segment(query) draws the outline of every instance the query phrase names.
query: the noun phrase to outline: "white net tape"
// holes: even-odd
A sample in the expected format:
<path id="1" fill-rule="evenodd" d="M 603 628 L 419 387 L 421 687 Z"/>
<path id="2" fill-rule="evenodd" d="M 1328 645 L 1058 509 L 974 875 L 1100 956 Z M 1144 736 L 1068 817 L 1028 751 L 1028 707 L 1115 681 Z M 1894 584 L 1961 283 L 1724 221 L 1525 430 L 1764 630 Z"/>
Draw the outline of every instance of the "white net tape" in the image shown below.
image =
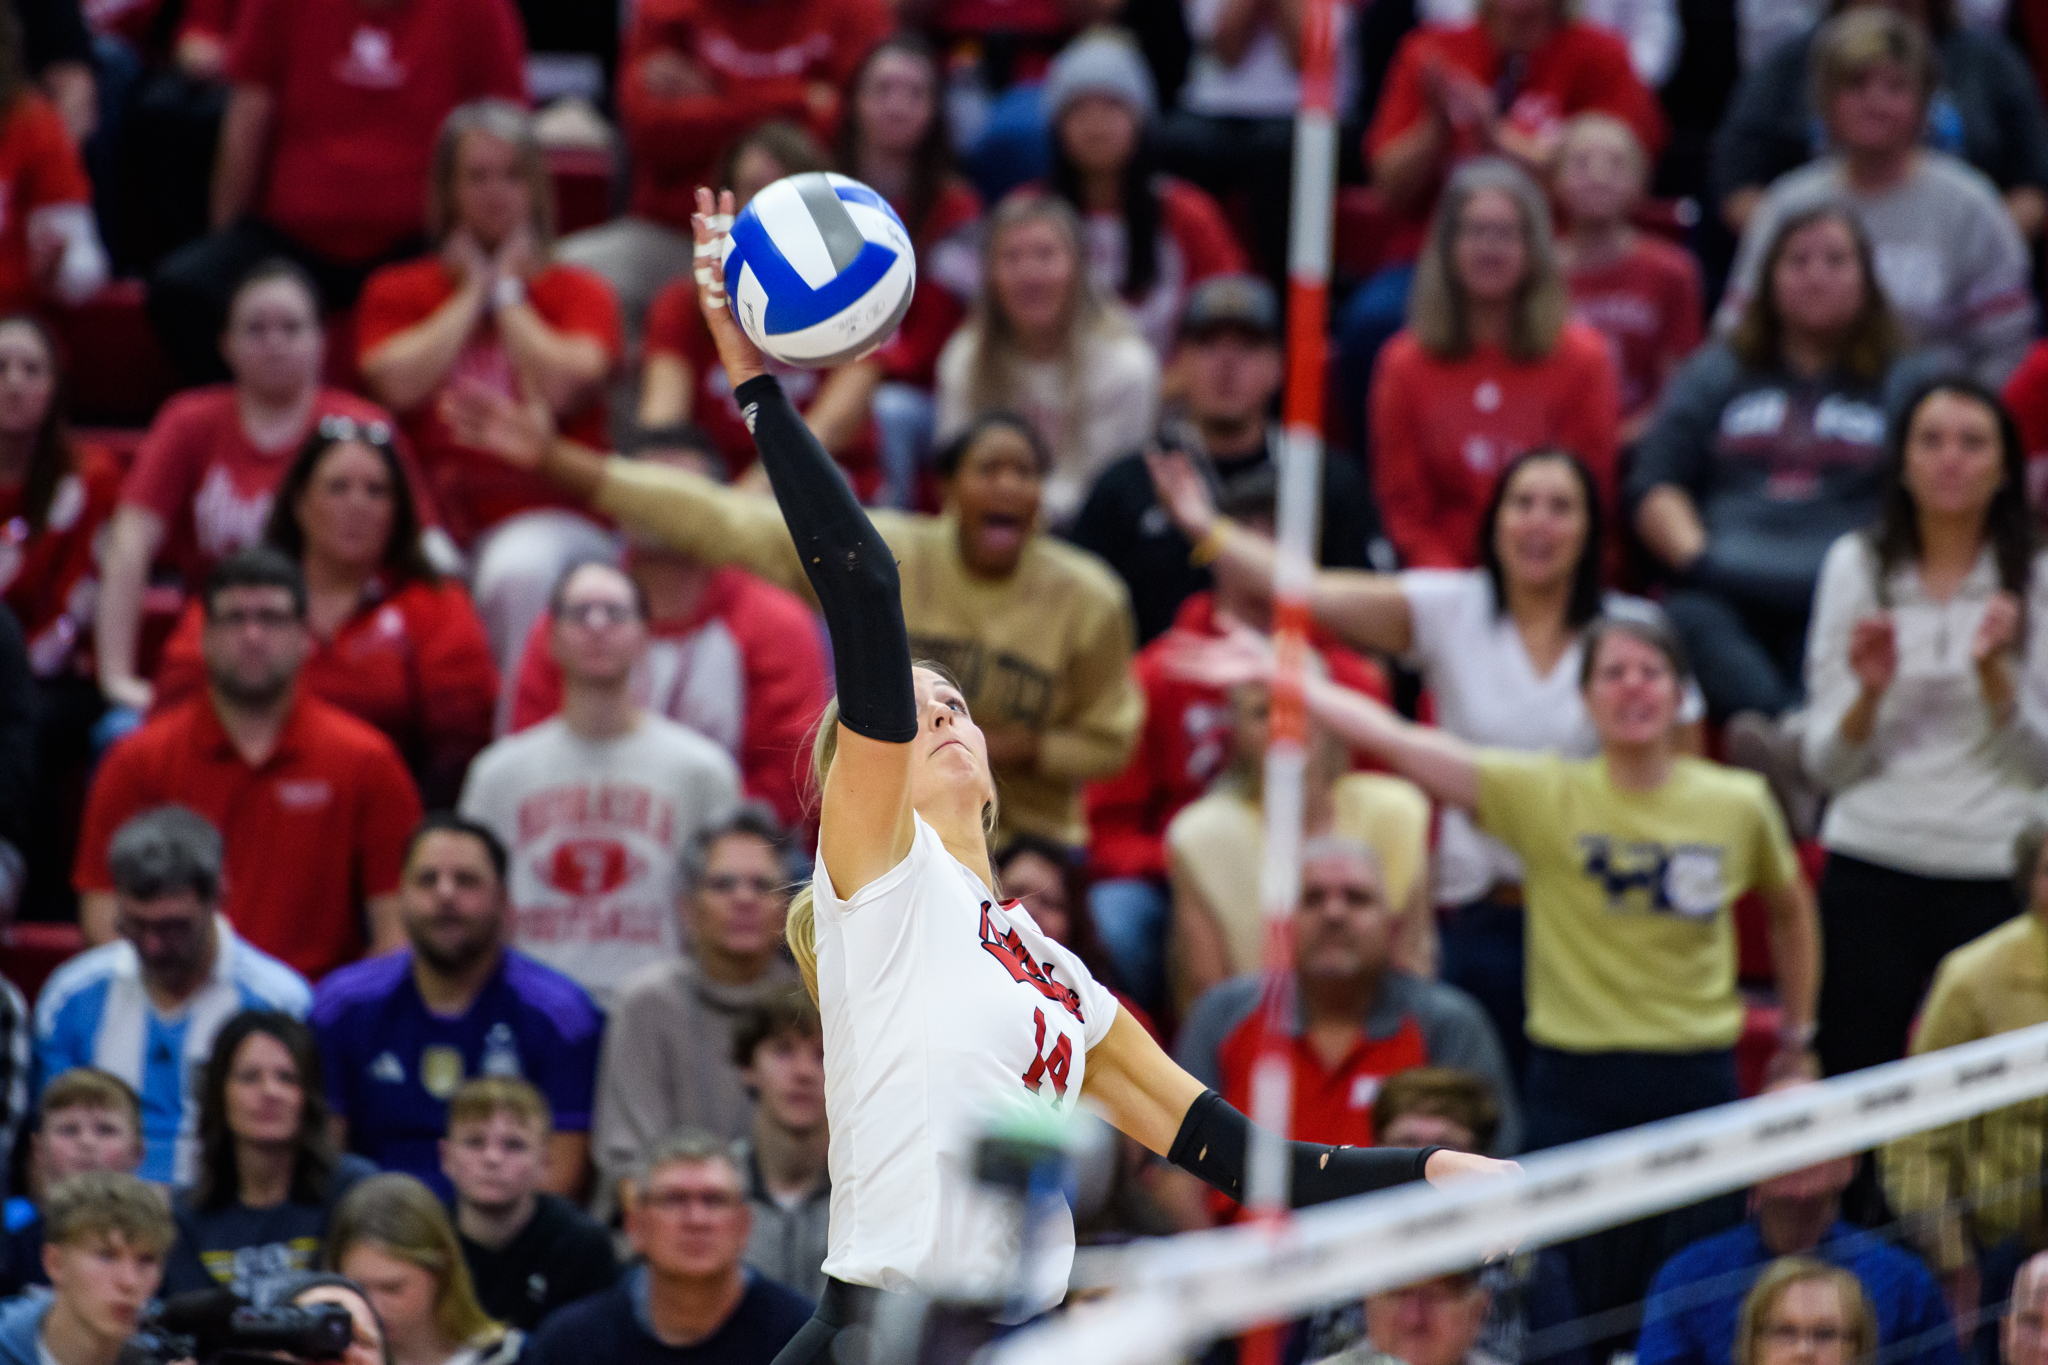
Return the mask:
<path id="1" fill-rule="evenodd" d="M 1075 1288 L 1110 1288 L 1110 1295 L 1016 1335 L 994 1354 L 994 1365 L 1144 1365 L 1175 1360 L 1217 1337 L 1476 1264 L 1507 1247 L 1543 1245 L 1681 1206 L 1777 1175 L 2048 1093 L 2048 1023 L 1943 1051 L 1536 1154 L 1525 1160 L 1523 1174 L 1448 1187 L 1408 1186 L 1299 1213 L 1280 1231 L 1245 1225 L 1139 1244 L 1076 1263 Z"/>

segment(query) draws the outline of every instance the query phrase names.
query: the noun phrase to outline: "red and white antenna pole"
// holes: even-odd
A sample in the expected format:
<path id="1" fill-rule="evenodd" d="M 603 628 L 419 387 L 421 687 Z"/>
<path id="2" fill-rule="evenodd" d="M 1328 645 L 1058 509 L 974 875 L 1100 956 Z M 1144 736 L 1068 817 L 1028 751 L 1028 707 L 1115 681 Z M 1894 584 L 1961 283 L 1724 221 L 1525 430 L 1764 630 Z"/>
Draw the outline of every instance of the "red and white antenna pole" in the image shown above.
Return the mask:
<path id="1" fill-rule="evenodd" d="M 1310 597 L 1319 533 L 1328 286 L 1332 246 L 1337 128 L 1335 102 L 1337 0 L 1306 0 L 1302 22 L 1300 107 L 1295 121 L 1287 310 L 1287 381 L 1284 399 L 1284 440 L 1279 455 L 1274 640 L 1276 658 L 1263 789 L 1264 841 L 1260 883 L 1265 945 L 1262 1044 L 1253 1072 L 1251 1106 L 1257 1130 L 1248 1157 L 1247 1208 L 1277 1233 L 1287 1220 L 1289 1175 L 1285 1152 L 1292 1116 L 1293 920 L 1300 889 L 1307 726 L 1304 693 Z M 1274 1365 L 1278 1358 L 1278 1329 L 1266 1327 L 1247 1339 L 1246 1365 Z"/>

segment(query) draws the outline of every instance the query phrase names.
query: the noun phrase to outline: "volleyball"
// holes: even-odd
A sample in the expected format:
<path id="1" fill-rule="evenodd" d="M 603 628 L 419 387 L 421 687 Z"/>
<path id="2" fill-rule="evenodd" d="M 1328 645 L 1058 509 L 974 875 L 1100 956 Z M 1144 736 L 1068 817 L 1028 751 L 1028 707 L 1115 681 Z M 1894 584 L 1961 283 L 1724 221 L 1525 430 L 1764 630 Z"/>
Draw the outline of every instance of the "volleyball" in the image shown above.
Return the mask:
<path id="1" fill-rule="evenodd" d="M 729 304 L 743 330 L 764 353 L 791 366 L 827 369 L 859 358 L 888 340 L 908 309 L 916 280 L 915 258 L 908 231 L 883 197 L 858 181 L 834 173 L 814 172 L 786 177 L 762 189 L 735 218 L 727 238 L 723 258 Z"/>

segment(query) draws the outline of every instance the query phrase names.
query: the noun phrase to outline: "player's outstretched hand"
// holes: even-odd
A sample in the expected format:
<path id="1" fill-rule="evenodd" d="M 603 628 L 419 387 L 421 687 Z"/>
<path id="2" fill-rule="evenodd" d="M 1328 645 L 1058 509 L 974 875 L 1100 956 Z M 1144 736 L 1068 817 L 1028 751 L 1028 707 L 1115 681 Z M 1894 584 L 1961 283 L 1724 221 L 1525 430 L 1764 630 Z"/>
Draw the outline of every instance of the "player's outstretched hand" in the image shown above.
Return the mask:
<path id="1" fill-rule="evenodd" d="M 1442 1148 L 1430 1156 L 1425 1173 L 1426 1180 L 1433 1185 L 1442 1185 L 1458 1181 L 1503 1174 L 1518 1173 L 1522 1170 L 1520 1163 Z"/>
<path id="2" fill-rule="evenodd" d="M 444 391 L 436 409 L 460 444 L 488 451 L 520 469 L 537 470 L 555 436 L 551 415 L 545 401 L 533 396 L 518 402 L 476 379 L 460 379 Z"/>
<path id="3" fill-rule="evenodd" d="M 696 192 L 696 211 L 692 217 L 694 272 L 701 310 L 733 389 L 767 371 L 761 354 L 739 326 L 728 304 L 722 256 L 735 211 L 735 199 L 730 189 L 714 195 L 708 188 L 699 187 Z"/>

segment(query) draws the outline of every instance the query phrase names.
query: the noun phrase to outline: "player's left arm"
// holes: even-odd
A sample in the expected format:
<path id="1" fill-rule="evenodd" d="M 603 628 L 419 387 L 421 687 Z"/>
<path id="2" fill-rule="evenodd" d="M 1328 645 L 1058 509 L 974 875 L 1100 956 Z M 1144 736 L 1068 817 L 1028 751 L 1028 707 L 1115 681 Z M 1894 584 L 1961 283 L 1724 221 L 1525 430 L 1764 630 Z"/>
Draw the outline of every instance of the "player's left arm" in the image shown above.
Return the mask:
<path id="1" fill-rule="evenodd" d="M 1120 1009 L 1107 1035 L 1088 1052 L 1083 1092 L 1120 1131 L 1234 1199 L 1240 1199 L 1252 1124 L 1219 1096 L 1178 1065 L 1126 1010 Z M 1290 1203 L 1302 1207 L 1423 1178 L 1437 1184 L 1467 1176 L 1517 1170 L 1516 1164 L 1446 1149 L 1351 1148 L 1296 1142 L 1290 1144 Z"/>

